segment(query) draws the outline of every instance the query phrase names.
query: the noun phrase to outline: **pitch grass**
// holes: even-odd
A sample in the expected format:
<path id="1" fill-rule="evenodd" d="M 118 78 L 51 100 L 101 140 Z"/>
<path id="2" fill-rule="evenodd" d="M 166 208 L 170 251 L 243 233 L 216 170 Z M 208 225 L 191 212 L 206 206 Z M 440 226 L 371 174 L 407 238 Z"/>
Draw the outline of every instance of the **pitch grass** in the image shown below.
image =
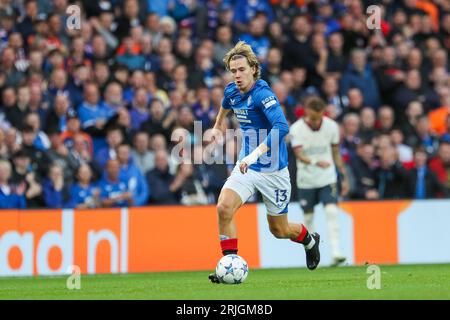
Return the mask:
<path id="1" fill-rule="evenodd" d="M 381 289 L 368 290 L 367 285 L 368 274 L 366 267 L 319 268 L 313 272 L 303 268 L 297 269 L 278 269 L 250 270 L 246 283 L 239 285 L 222 285 L 212 284 L 207 281 L 208 272 L 175 272 L 117 275 L 81 275 L 81 290 L 67 290 L 66 285 L 67 277 L 0 278 L 0 299 L 165 299 L 181 299 L 185 300 L 198 299 L 266 299 L 270 300 L 285 299 L 450 299 L 450 265 L 397 265 L 395 266 L 381 266 Z"/>

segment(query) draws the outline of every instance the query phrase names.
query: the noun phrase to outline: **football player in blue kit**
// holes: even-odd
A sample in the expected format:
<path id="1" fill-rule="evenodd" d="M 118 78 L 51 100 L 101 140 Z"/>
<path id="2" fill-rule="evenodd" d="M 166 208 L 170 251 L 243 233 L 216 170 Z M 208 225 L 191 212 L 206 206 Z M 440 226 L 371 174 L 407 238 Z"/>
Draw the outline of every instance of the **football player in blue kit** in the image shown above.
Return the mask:
<path id="1" fill-rule="evenodd" d="M 238 250 L 237 232 L 234 220 L 235 212 L 257 191 L 261 192 L 266 208 L 269 227 L 272 234 L 278 239 L 289 239 L 295 242 L 303 244 L 306 252 L 307 267 L 312 271 L 318 266 L 320 259 L 319 245 L 320 237 L 317 233 L 310 234 L 304 225 L 289 222 L 287 216 L 291 187 L 288 168 L 287 149 L 284 138 L 289 131 L 289 127 L 278 100 L 274 93 L 265 81 L 260 79 L 261 70 L 259 62 L 251 47 L 243 41 L 239 41 L 225 56 L 223 61 L 228 71 L 230 71 L 234 79 L 225 89 L 221 107 L 217 116 L 213 131 L 216 141 L 222 138 L 223 123 L 228 113 L 232 110 L 239 122 L 242 133 L 242 148 L 236 166 L 222 188 L 217 205 L 220 243 L 223 255 L 236 254 Z M 209 275 L 210 281 L 216 283 L 221 282 L 214 273 Z"/>

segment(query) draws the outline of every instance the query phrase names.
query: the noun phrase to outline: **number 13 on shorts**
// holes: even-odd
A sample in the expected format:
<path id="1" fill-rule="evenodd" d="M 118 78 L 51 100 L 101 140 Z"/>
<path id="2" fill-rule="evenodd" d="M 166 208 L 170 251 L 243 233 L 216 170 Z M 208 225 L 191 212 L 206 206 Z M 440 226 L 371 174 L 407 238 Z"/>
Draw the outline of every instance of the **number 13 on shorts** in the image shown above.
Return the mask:
<path id="1" fill-rule="evenodd" d="M 287 200 L 287 190 L 285 189 L 276 189 L 275 191 L 275 195 L 276 203 L 279 204 L 280 202 L 283 203 Z"/>

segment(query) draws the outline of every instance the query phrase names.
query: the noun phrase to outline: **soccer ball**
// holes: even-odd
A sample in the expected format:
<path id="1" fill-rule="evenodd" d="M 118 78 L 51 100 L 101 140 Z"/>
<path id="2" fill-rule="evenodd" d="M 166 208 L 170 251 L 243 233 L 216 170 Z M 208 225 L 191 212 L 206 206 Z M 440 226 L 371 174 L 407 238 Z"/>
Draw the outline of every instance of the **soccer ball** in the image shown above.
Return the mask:
<path id="1" fill-rule="evenodd" d="M 239 284 L 244 282 L 248 275 L 249 270 L 246 262 L 243 258 L 238 255 L 234 254 L 230 254 L 221 258 L 217 265 L 216 270 L 216 275 L 222 283 L 231 284 Z"/>

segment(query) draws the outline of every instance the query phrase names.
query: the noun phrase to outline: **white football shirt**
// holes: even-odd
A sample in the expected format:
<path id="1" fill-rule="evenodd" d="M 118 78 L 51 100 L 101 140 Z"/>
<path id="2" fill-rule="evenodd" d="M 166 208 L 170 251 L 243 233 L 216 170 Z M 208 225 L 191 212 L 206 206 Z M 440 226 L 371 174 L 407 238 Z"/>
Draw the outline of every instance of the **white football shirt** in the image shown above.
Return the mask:
<path id="1" fill-rule="evenodd" d="M 316 188 L 320 188 L 337 182 L 337 176 L 334 162 L 332 154 L 332 145 L 339 145 L 339 128 L 337 123 L 333 120 L 327 117 L 323 117 L 319 130 L 314 130 L 305 122 L 304 117 L 298 120 L 290 127 L 290 134 L 291 144 L 293 148 L 301 146 L 306 156 L 313 161 L 328 161 L 331 165 L 327 168 L 321 168 L 316 165 L 306 164 L 297 159 L 297 187 L 307 189 Z"/>

